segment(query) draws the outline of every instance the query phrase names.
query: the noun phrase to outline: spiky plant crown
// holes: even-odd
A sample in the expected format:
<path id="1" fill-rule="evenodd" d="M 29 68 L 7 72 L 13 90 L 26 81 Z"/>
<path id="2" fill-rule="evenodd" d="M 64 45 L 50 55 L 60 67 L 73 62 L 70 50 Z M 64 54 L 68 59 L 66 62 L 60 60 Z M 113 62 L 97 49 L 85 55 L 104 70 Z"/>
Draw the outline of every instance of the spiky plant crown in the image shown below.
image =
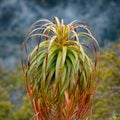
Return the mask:
<path id="1" fill-rule="evenodd" d="M 95 75 L 99 50 L 99 45 L 97 40 L 93 36 L 91 32 L 85 24 L 83 24 L 79 21 L 74 21 L 67 25 L 64 24 L 63 20 L 60 21 L 56 16 L 52 21 L 46 20 L 48 19 L 43 19 L 39 20 L 32 25 L 29 31 L 24 45 L 26 45 L 28 41 L 34 38 L 38 40 L 37 44 L 34 48 L 27 56 L 27 64 L 23 66 L 26 80 L 26 84 L 27 92 L 31 100 L 33 107 L 35 115 L 35 120 L 82 120 L 88 118 L 90 115 L 91 110 L 92 100 L 96 87 L 97 82 L 95 78 Z M 26 50 L 27 52 L 27 47 Z"/>

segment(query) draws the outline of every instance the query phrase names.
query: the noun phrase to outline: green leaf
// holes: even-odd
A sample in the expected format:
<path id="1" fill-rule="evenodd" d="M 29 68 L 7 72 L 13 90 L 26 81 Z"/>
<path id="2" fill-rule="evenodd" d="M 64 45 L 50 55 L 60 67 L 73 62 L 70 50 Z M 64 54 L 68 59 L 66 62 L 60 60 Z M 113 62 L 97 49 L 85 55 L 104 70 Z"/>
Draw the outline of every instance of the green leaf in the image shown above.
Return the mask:
<path id="1" fill-rule="evenodd" d="M 46 85 L 45 90 L 46 88 L 46 94 L 50 88 L 50 87 L 52 83 L 52 78 L 54 74 L 55 70 L 55 68 L 52 68 L 47 77 Z"/>
<path id="2" fill-rule="evenodd" d="M 62 53 L 63 54 L 62 57 L 62 68 L 63 68 L 65 63 L 67 51 L 67 47 L 65 46 L 63 46 Z"/>
<path id="3" fill-rule="evenodd" d="M 51 48 L 48 54 L 48 60 L 47 67 L 47 71 L 49 71 L 51 67 L 55 62 L 56 64 L 57 57 L 59 50 L 59 48 L 57 47 L 53 47 L 55 46 L 51 47 Z"/>
<path id="4" fill-rule="evenodd" d="M 76 63 L 74 55 L 69 51 L 68 50 L 67 56 L 70 60 L 73 66 L 73 69 L 75 69 L 75 63 Z"/>
<path id="5" fill-rule="evenodd" d="M 57 57 L 56 66 L 55 77 L 56 81 L 58 81 L 60 77 L 60 72 L 62 59 L 62 51 L 60 50 Z"/>

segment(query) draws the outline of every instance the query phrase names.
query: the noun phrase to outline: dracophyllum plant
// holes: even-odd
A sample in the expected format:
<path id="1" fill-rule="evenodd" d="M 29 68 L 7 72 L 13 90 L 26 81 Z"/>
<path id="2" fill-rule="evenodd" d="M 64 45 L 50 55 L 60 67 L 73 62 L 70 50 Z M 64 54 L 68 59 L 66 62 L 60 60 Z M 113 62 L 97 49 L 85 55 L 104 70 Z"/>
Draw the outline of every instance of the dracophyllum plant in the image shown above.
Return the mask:
<path id="1" fill-rule="evenodd" d="M 26 86 L 27 92 L 31 100 L 34 112 L 34 119 L 37 120 L 86 120 L 91 119 L 91 113 L 92 100 L 97 86 L 96 73 L 97 66 L 99 53 L 99 43 L 92 34 L 92 33 L 86 25 L 77 20 L 72 22 L 67 25 L 65 25 L 63 20 L 60 21 L 56 16 L 52 21 L 46 20 L 48 19 L 43 19 L 39 20 L 32 25 L 27 34 L 26 39 L 22 45 L 26 46 L 27 59 L 26 57 L 27 63 L 22 63 L 26 81 Z M 30 45 L 27 45 L 29 41 L 34 41 L 37 40 L 37 44 L 33 48 L 32 50 L 28 52 Z"/>

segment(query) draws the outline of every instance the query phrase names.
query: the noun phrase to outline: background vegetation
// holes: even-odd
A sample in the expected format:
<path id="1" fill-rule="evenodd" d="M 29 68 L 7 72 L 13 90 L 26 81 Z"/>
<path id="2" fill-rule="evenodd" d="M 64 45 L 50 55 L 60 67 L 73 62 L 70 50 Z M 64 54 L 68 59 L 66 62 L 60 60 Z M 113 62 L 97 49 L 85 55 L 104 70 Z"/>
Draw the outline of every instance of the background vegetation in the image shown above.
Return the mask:
<path id="1" fill-rule="evenodd" d="M 94 30 L 97 35 L 98 39 L 99 40 L 101 45 L 105 44 L 109 41 L 116 41 L 119 37 L 120 39 L 120 0 L 96 0 L 98 1 L 92 0 L 29 0 L 0 0 L 0 64 L 4 64 L 3 68 L 9 68 L 7 67 L 18 65 L 19 57 L 20 56 L 19 47 L 24 40 L 25 39 L 25 35 L 28 29 L 31 25 L 33 23 L 39 19 L 43 18 L 50 19 L 50 21 L 53 17 L 57 16 L 60 19 L 64 19 L 66 25 L 67 24 L 75 19 L 83 21 L 89 26 Z"/>

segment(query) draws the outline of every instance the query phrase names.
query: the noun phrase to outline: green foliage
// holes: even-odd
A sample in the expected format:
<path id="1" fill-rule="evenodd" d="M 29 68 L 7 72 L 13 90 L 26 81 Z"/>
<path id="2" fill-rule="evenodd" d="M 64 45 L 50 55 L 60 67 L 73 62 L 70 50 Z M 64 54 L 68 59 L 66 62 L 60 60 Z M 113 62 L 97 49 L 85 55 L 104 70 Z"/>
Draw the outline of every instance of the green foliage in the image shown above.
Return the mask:
<path id="1" fill-rule="evenodd" d="M 0 68 L 0 79 L 1 77 L 0 82 L 0 120 L 27 120 L 31 118 L 32 114 L 31 112 L 32 112 L 29 104 L 31 103 L 27 100 L 23 100 L 27 102 L 22 103 L 24 102 L 22 102 L 25 95 L 26 95 L 25 92 L 25 84 L 23 78 L 24 80 L 21 68 L 15 68 L 13 71 L 12 69 L 8 70 L 3 70 L 1 66 Z"/>
<path id="2" fill-rule="evenodd" d="M 13 116 L 12 113 L 13 115 L 12 110 L 12 104 L 8 101 L 0 101 L 0 120 L 10 120 L 11 119 L 12 120 L 13 118 Z"/>
<path id="3" fill-rule="evenodd" d="M 0 85 L 0 101 L 4 101 L 8 100 L 9 96 L 6 90 Z"/>
<path id="4" fill-rule="evenodd" d="M 65 120 L 72 119 L 85 119 L 90 116 L 91 106 L 93 96 L 96 89 L 97 82 L 95 78 L 96 74 L 97 65 L 97 61 L 99 53 L 99 44 L 97 40 L 93 36 L 91 32 L 86 25 L 83 24 L 76 20 L 67 25 L 65 25 L 63 20 L 60 21 L 56 16 L 52 21 L 45 19 L 39 20 L 32 25 L 27 35 L 26 41 L 24 43 L 26 49 L 27 59 L 27 64 L 23 66 L 24 70 L 24 74 L 26 81 L 26 86 L 28 94 L 30 97 L 36 118 L 34 119 L 49 120 L 55 120 L 60 118 Z M 29 42 L 37 39 L 39 44 L 36 44 L 33 49 L 29 52 L 30 47 Z M 40 38 L 43 42 L 39 42 Z M 84 37 L 84 41 L 82 41 L 83 39 Z"/>
<path id="5" fill-rule="evenodd" d="M 120 117 L 114 116 L 111 118 L 109 119 L 111 120 L 120 120 Z"/>
<path id="6" fill-rule="evenodd" d="M 32 109 L 30 104 L 30 100 L 29 102 L 28 98 L 25 98 L 23 103 L 21 107 L 16 111 L 14 113 L 14 120 L 29 120 L 33 117 L 32 113 Z"/>
<path id="7" fill-rule="evenodd" d="M 11 103 L 12 102 L 17 106 L 15 107 L 20 107 L 22 102 L 22 101 L 21 97 L 22 99 L 23 95 L 27 94 L 25 92 L 24 84 L 25 85 L 23 74 L 20 67 L 17 68 L 13 70 L 11 69 L 9 69 L 4 72 L 5 73 L 1 75 L 1 78 L 0 83 L 5 90 L 6 91 L 11 94 L 9 94 L 9 99 L 11 99 Z"/>
<path id="8" fill-rule="evenodd" d="M 111 48 L 102 55 L 100 59 L 101 68 L 100 73 L 100 83 L 97 91 L 96 96 L 94 100 L 93 116 L 94 120 L 108 120 L 108 119 L 112 120 L 116 120 L 118 116 L 118 119 L 120 119 L 120 86 L 120 41 L 119 41 L 112 47 L 111 45 Z M 117 117 L 112 117 L 115 116 Z"/>
<path id="9" fill-rule="evenodd" d="M 12 107 L 13 107 L 11 103 L 10 101 L 9 103 L 9 95 L 7 91 L 0 85 L 0 120 L 4 120 L 2 119 L 7 120 L 8 120 L 13 118 L 12 111 Z"/>

